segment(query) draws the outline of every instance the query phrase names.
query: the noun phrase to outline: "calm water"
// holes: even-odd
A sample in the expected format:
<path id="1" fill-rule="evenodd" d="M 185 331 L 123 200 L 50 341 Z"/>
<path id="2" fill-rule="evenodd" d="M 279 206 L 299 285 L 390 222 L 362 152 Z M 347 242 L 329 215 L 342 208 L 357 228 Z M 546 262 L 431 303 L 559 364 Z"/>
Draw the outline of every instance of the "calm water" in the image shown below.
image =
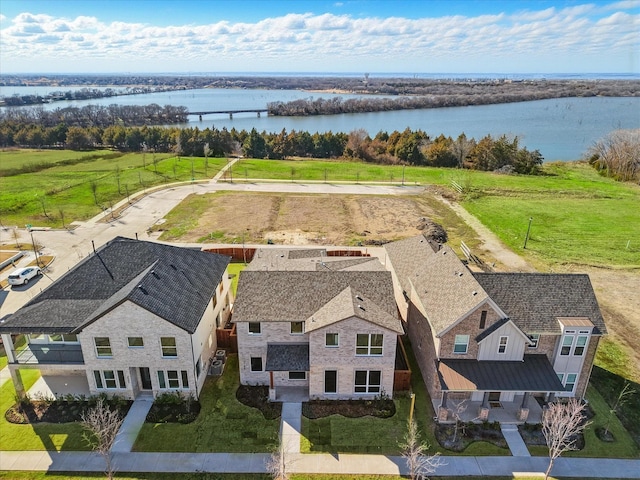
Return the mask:
<path id="1" fill-rule="evenodd" d="M 522 144 L 531 150 L 538 149 L 547 161 L 579 159 L 592 143 L 615 129 L 640 128 L 640 97 L 626 98 L 593 97 L 556 99 L 496 105 L 432 109 L 306 117 L 268 117 L 263 114 L 260 119 L 254 114 L 236 114 L 232 120 L 226 115 L 204 115 L 202 122 L 194 115 L 186 126 L 246 129 L 255 128 L 260 131 L 278 132 L 283 129 L 292 130 L 347 132 L 361 128 L 373 135 L 380 131 L 401 131 L 407 128 L 423 130 L 433 137 L 442 134 L 456 138 L 462 132 L 477 139 L 489 134 L 496 136 L 504 134 L 519 136 Z M 302 98 L 357 97 L 357 95 L 337 95 L 285 90 L 254 90 L 200 89 L 70 102 L 56 102 L 42 107 L 48 109 L 97 104 L 141 105 L 155 103 L 162 105 L 182 105 L 193 111 L 264 108 L 271 101 L 289 101 Z M 44 87 L 21 87 L 19 93 L 48 93 Z M 0 95 L 11 95 L 16 87 L 2 87 Z"/>

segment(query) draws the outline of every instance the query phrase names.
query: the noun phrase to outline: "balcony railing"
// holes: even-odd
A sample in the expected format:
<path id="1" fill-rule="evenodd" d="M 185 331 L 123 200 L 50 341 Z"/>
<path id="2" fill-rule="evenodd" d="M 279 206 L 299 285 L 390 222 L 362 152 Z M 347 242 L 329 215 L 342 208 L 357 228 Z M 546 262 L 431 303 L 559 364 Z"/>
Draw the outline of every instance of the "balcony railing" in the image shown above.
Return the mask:
<path id="1" fill-rule="evenodd" d="M 17 364 L 84 364 L 84 359 L 80 345 L 55 345 L 49 344 L 43 345 L 29 344 L 26 348 L 16 353 Z"/>

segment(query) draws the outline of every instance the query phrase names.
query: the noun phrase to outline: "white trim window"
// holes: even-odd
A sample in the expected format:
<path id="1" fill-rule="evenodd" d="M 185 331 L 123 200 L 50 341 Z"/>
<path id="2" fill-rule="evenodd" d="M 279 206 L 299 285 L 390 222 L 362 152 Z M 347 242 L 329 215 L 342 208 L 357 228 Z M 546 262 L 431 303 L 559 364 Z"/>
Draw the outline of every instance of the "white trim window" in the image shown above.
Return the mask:
<path id="1" fill-rule="evenodd" d="M 112 358 L 112 350 L 109 337 L 94 337 L 94 341 L 96 352 L 97 358 Z"/>
<path id="2" fill-rule="evenodd" d="M 577 381 L 578 374 L 576 373 L 567 373 L 566 376 L 564 384 L 565 388 L 566 391 L 572 393 L 574 392 Z"/>
<path id="3" fill-rule="evenodd" d="M 357 334 L 356 343 L 356 356 L 382 356 L 383 352 L 383 334 Z"/>
<path id="4" fill-rule="evenodd" d="M 131 348 L 140 348 L 144 347 L 144 344 L 143 337 L 127 337 L 128 347 Z"/>
<path id="5" fill-rule="evenodd" d="M 573 351 L 573 355 L 576 356 L 581 356 L 583 355 L 585 350 L 588 343 L 588 335 L 578 335 L 576 339 L 576 343 Z"/>
<path id="6" fill-rule="evenodd" d="M 327 332 L 325 335 L 325 346 L 331 348 L 339 347 L 339 334 L 337 333 L 333 333 Z"/>
<path id="7" fill-rule="evenodd" d="M 562 356 L 566 356 L 570 355 L 571 349 L 574 340 L 575 334 L 574 336 L 575 331 L 571 331 L 567 330 L 564 335 L 562 340 L 562 344 L 560 354 Z"/>
<path id="8" fill-rule="evenodd" d="M 354 392 L 357 393 L 377 394 L 381 393 L 381 370 L 355 370 Z"/>
<path id="9" fill-rule="evenodd" d="M 530 334 L 526 336 L 528 336 L 530 343 L 527 347 L 527 348 L 532 349 L 537 349 L 539 342 L 540 338 L 540 334 Z"/>
<path id="10" fill-rule="evenodd" d="M 125 389 L 126 385 L 124 371 L 120 370 L 115 371 L 113 370 L 94 370 L 93 372 L 97 390 L 98 389 Z"/>
<path id="11" fill-rule="evenodd" d="M 508 340 L 508 336 L 500 336 L 498 348 L 497 354 L 505 354 L 507 349 Z"/>
<path id="12" fill-rule="evenodd" d="M 251 335 L 260 335 L 261 333 L 261 323 L 259 322 L 248 322 L 248 334 Z"/>
<path id="13" fill-rule="evenodd" d="M 157 372 L 159 387 L 161 389 L 188 389 L 189 387 L 188 372 L 185 370 L 177 371 L 179 370 L 158 370 Z"/>
<path id="14" fill-rule="evenodd" d="M 301 335 L 305 333 L 304 325 L 304 321 L 296 321 L 290 323 L 290 333 L 293 335 Z"/>
<path id="15" fill-rule="evenodd" d="M 175 337 L 160 337 L 162 358 L 177 358 L 177 348 L 176 341 Z"/>
<path id="16" fill-rule="evenodd" d="M 453 354 L 466 354 L 468 350 L 469 338 L 471 337 L 468 335 L 455 335 Z"/>
<path id="17" fill-rule="evenodd" d="M 77 335 L 73 334 L 52 334 L 48 336 L 51 343 L 79 343 L 78 338 L 77 340 Z"/>

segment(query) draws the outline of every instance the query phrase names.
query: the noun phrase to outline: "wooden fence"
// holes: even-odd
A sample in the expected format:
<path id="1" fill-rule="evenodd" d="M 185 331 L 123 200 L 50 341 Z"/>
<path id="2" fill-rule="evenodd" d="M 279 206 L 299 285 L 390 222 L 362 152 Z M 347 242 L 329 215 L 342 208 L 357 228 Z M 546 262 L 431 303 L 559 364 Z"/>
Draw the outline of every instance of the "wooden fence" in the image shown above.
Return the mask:
<path id="1" fill-rule="evenodd" d="M 406 351 L 403 344 L 401 335 L 397 337 L 396 354 L 396 365 L 394 373 L 394 378 L 393 389 L 394 393 L 398 392 L 411 391 L 411 371 Z"/>

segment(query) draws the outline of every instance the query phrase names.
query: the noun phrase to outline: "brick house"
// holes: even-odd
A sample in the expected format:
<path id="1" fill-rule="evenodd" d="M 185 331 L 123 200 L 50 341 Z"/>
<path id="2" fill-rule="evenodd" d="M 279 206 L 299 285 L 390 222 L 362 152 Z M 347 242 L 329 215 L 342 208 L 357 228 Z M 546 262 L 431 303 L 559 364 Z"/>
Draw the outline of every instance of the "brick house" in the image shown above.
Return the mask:
<path id="1" fill-rule="evenodd" d="M 421 235 L 385 245 L 387 267 L 392 271 L 396 298 L 426 385 L 441 420 L 446 420 L 450 412 L 448 399 L 464 399 L 477 406 L 477 418 L 483 420 L 493 415 L 492 408 L 513 407 L 520 421 L 525 421 L 534 402 L 528 402 L 531 395 L 546 400 L 555 397 L 584 397 L 598 344 L 606 328 L 588 275 L 575 274 L 503 273 L 479 273 L 470 271 L 449 247 L 432 242 Z"/>
<path id="2" fill-rule="evenodd" d="M 270 385 L 270 399 L 278 401 L 295 391 L 302 398 L 335 399 L 370 398 L 377 395 L 393 395 L 397 337 L 403 330 L 394 299 L 391 275 L 376 258 L 353 258 L 327 257 L 325 250 L 297 250 L 263 249 L 257 251 L 251 263 L 240 275 L 232 320 L 236 325 L 241 384 Z"/>
<path id="3" fill-rule="evenodd" d="M 179 391 L 197 397 L 205 380 L 208 364 L 216 349 L 216 329 L 225 323 L 229 315 L 232 296 L 227 271 L 229 257 L 178 247 L 117 237 L 97 250 L 18 310 L 0 323 L 0 330 L 7 352 L 10 373 L 17 391 L 24 394 L 20 373 L 20 369 L 38 369 L 43 376 L 73 376 L 83 392 L 116 394 L 134 399 L 139 393 L 156 394 L 167 391 Z M 17 349 L 11 337 L 18 334 L 24 334 L 27 344 Z"/>

